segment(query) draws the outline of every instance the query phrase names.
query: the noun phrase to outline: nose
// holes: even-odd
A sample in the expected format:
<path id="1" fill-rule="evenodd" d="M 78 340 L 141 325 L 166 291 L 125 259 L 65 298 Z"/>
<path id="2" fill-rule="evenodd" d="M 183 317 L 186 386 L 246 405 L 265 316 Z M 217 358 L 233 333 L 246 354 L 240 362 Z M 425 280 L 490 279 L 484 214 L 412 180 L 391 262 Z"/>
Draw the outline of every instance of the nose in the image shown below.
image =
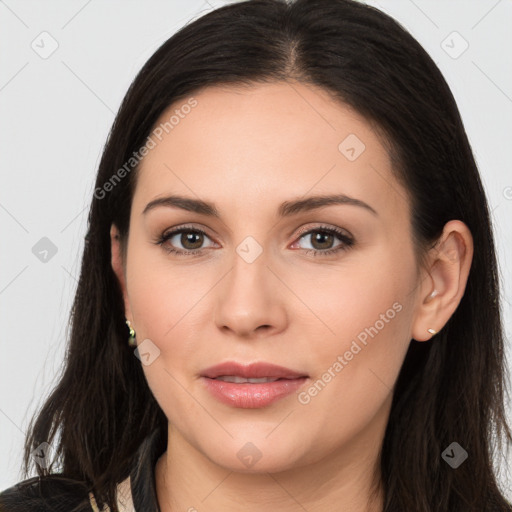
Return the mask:
<path id="1" fill-rule="evenodd" d="M 276 275 L 276 271 L 270 267 L 264 250 L 254 261 L 250 262 L 235 252 L 232 266 L 225 277 L 215 288 L 215 321 L 218 328 L 235 337 L 251 339 L 275 334 L 285 329 L 287 322 L 287 317 L 285 305 L 286 289 Z"/>

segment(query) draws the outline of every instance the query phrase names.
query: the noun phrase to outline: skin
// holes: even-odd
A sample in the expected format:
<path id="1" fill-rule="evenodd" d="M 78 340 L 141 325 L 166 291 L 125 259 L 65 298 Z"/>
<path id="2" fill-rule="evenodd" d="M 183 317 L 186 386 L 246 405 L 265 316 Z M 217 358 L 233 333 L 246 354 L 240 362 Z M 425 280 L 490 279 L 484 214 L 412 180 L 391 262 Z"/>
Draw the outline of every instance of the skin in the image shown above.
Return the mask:
<path id="1" fill-rule="evenodd" d="M 213 512 L 279 510 L 283 512 L 341 510 L 353 512 L 382 510 L 382 493 L 368 506 L 369 492 L 391 406 L 393 387 L 412 338 L 422 342 L 432 339 L 428 327 L 440 331 L 456 309 L 464 292 L 474 249 L 468 226 L 455 219 L 446 224 L 438 245 L 428 253 L 427 268 L 420 268 L 413 252 L 408 195 L 392 175 L 390 158 L 369 122 L 345 105 L 335 101 L 322 89 L 295 83 L 281 82 L 250 87 L 209 87 L 193 95 L 199 104 L 143 159 L 132 205 L 126 262 L 122 259 L 117 228 L 112 224 L 112 266 L 123 290 L 126 315 L 136 332 L 137 343 L 149 338 L 161 354 L 143 369 L 151 390 L 169 420 L 168 448 L 155 467 L 158 499 L 163 512 L 206 510 Z M 402 307 L 352 359 L 305 405 L 295 393 L 261 409 L 239 409 L 219 402 L 203 388 L 198 374 L 213 364 L 233 360 L 243 363 L 272 362 L 310 375 L 301 391 L 307 390 L 350 348 L 353 341 L 397 303 Z M 331 205 L 282 219 L 276 215 L 281 202 L 342 192 L 369 204 L 378 215 L 355 205 Z M 169 207 L 158 207 L 143 216 L 142 211 L 151 200 L 173 193 L 214 203 L 221 215 L 220 219 Z M 178 234 L 165 243 L 183 251 L 201 247 L 201 256 L 178 256 L 151 242 L 164 232 L 187 223 L 208 233 L 189 242 Z M 353 246 L 324 257 L 321 252 L 344 243 L 337 238 L 315 241 L 315 230 L 322 226 L 344 229 L 356 240 Z M 351 133 L 365 143 L 365 150 L 352 162 L 337 147 Z M 235 251 L 248 235 L 255 239 L 263 252 L 250 264 Z M 262 455 L 251 468 L 243 464 L 236 454 L 250 441 Z M 162 122 L 185 101 L 171 106 L 161 117 Z M 306 250 L 318 249 L 316 257 Z"/>

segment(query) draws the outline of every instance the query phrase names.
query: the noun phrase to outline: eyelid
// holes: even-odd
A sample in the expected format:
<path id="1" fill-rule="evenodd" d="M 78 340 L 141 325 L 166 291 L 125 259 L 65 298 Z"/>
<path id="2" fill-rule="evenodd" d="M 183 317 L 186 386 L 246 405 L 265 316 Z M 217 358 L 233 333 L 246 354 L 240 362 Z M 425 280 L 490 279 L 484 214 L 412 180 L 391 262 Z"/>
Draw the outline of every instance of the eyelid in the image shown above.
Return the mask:
<path id="1" fill-rule="evenodd" d="M 321 223 L 320 225 L 310 226 L 310 225 L 299 229 L 299 230 L 295 236 L 299 238 L 303 235 L 311 232 L 324 230 L 329 231 L 339 232 L 339 234 L 342 234 L 348 238 L 355 238 L 346 229 L 334 226 L 329 226 L 325 224 Z"/>
<path id="2" fill-rule="evenodd" d="M 196 231 L 201 232 L 211 238 L 211 237 L 208 233 L 208 228 L 202 225 L 201 224 L 199 228 L 197 225 L 183 224 L 185 225 L 178 225 L 174 227 L 167 229 L 162 233 L 161 237 L 166 237 L 171 234 L 176 234 L 177 232 L 189 230 L 190 231 Z"/>

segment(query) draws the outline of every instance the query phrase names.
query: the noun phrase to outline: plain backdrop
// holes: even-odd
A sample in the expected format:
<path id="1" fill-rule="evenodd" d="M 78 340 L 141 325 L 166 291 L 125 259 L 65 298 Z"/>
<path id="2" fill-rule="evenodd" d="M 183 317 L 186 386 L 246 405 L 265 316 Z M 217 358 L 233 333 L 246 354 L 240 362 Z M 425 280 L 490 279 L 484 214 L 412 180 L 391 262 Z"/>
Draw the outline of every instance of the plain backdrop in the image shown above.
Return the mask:
<path id="1" fill-rule="evenodd" d="M 76 0 L 48 1 L 0 0 L 0 139 L 1 143 L 0 230 L 0 332 L 0 490 L 19 482 L 22 447 L 29 418 L 55 383 L 62 364 L 66 343 L 66 325 L 76 285 L 89 205 L 100 155 L 115 114 L 133 77 L 158 46 L 186 23 L 227 2 L 195 0 L 179 1 Z M 456 99 L 478 163 L 491 207 L 503 289 L 503 317 L 508 341 L 507 356 L 511 362 L 512 310 L 511 306 L 512 256 L 512 151 L 512 0 L 381 0 L 368 3 L 383 9 L 404 25 L 431 55 L 447 79 Z M 510 457 L 501 467 L 501 482 L 512 500 L 510 473 L 512 464 Z M 82 340 L 87 344 L 87 331 Z M 509 401 L 509 420 L 512 415 Z"/>

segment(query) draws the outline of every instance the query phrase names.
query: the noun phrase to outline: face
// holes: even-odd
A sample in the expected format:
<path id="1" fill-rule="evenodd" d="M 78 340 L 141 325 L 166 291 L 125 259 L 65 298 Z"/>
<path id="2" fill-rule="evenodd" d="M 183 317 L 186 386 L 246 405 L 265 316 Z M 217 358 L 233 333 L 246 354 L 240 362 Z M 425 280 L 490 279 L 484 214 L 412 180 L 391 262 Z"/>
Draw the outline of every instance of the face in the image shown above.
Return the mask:
<path id="1" fill-rule="evenodd" d="M 406 192 L 393 177 L 389 156 L 368 122 L 348 107 L 333 100 L 324 90 L 299 84 L 276 83 L 249 88 L 209 87 L 194 95 L 195 107 L 180 110 L 179 120 L 143 158 L 132 205 L 125 275 L 118 274 L 124 290 L 126 313 L 136 331 L 139 349 L 148 354 L 143 369 L 151 390 L 168 419 L 174 436 L 217 465 L 239 471 L 278 471 L 309 464 L 358 449 L 360 441 L 384 434 L 393 388 L 410 342 L 419 277 L 411 239 L 410 208 Z M 232 384 L 204 377 L 205 369 L 229 361 L 245 365 L 262 362 L 282 366 L 303 376 L 280 384 Z M 172 203 L 148 204 L 171 195 L 208 203 L 212 208 L 192 211 Z M 346 195 L 345 201 L 326 204 L 309 198 Z M 167 121 L 187 100 L 168 108 L 157 124 Z M 260 458 L 252 468 L 244 455 Z M 240 386 L 261 386 L 246 392 Z"/>

